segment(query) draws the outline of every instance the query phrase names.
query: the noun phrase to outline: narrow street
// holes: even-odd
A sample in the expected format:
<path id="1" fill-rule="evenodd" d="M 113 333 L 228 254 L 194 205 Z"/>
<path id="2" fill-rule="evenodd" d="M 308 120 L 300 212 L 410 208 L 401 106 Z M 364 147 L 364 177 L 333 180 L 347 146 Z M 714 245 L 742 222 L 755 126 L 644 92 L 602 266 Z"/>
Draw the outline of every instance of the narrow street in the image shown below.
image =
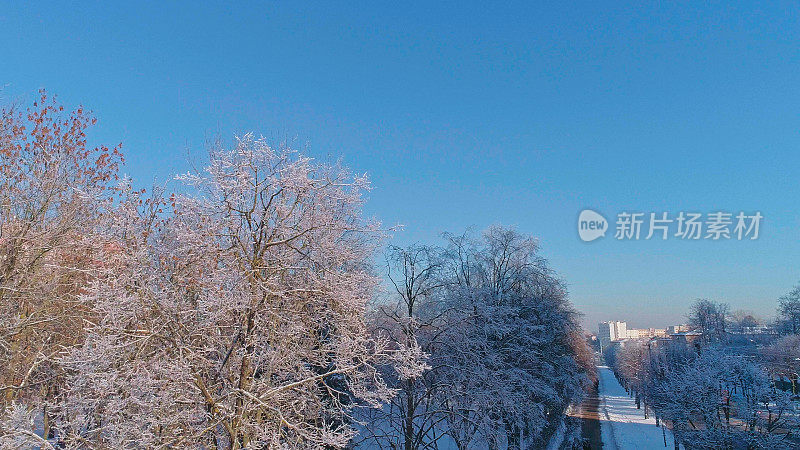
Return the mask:
<path id="1" fill-rule="evenodd" d="M 597 389 L 593 386 L 589 392 L 587 398 L 576 408 L 570 414 L 570 416 L 581 420 L 581 437 L 584 441 L 584 449 L 598 449 L 602 448 L 602 444 L 600 420 L 600 398 L 599 400 Z"/>
<path id="2" fill-rule="evenodd" d="M 674 445 L 671 433 L 656 425 L 655 419 L 652 415 L 644 419 L 643 409 L 637 409 L 635 402 L 618 382 L 611 369 L 606 366 L 598 366 L 599 386 L 599 410 L 602 447 L 596 447 L 592 443 L 591 449 L 598 448 L 620 450 L 628 450 L 673 449 Z"/>

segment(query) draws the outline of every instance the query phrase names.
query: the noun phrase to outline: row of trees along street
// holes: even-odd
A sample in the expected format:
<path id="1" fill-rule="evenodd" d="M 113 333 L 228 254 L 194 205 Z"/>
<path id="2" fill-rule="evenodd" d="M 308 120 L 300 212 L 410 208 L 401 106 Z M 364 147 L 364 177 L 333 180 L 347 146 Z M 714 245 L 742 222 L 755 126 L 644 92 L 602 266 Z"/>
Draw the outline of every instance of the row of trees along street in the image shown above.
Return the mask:
<path id="1" fill-rule="evenodd" d="M 751 314 L 731 314 L 727 304 L 704 299 L 695 301 L 688 315 L 690 324 L 695 331 L 683 340 L 655 339 L 628 342 L 608 348 L 603 355 L 620 381 L 635 399 L 643 414 L 654 414 L 658 421 L 666 422 L 682 445 L 687 448 L 710 449 L 775 449 L 800 447 L 800 423 L 796 385 L 800 360 L 800 337 L 792 325 L 794 308 L 800 303 L 800 290 L 796 288 L 780 299 L 777 321 L 769 326 L 759 326 L 761 322 Z"/>
<path id="2" fill-rule="evenodd" d="M 540 255 L 534 239 L 497 226 L 478 235 L 447 235 L 440 246 L 390 247 L 387 254 L 390 295 L 381 295 L 383 265 L 374 263 L 388 236 L 380 224 L 361 215 L 369 180 L 339 165 L 322 165 L 285 147 L 246 135 L 229 145 L 219 141 L 211 147 L 206 168 L 177 176 L 171 193 L 159 185 L 146 192 L 120 173 L 121 147 L 90 147 L 85 133 L 95 121 L 84 109 L 68 111 L 43 93 L 30 108 L 3 108 L 0 124 L 0 449 L 218 448 L 223 449 L 337 448 L 358 446 L 368 448 L 541 448 L 558 429 L 570 404 L 580 401 L 593 370 L 591 355 L 563 285 Z"/>

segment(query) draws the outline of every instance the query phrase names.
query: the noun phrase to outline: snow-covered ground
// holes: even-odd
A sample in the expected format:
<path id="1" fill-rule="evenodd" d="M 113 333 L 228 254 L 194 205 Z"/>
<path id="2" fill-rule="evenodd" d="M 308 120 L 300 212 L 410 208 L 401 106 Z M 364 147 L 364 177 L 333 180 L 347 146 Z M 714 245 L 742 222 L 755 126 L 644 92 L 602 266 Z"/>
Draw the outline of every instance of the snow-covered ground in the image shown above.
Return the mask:
<path id="1" fill-rule="evenodd" d="M 610 368 L 606 366 L 599 366 L 598 371 L 600 380 L 599 393 L 601 403 L 600 412 L 601 433 L 604 449 L 624 450 L 633 449 L 638 450 L 674 448 L 672 436 L 668 429 L 663 435 L 663 429 L 655 425 L 655 418 L 651 415 L 644 419 L 643 409 L 637 409 L 634 401 L 619 383 Z"/>

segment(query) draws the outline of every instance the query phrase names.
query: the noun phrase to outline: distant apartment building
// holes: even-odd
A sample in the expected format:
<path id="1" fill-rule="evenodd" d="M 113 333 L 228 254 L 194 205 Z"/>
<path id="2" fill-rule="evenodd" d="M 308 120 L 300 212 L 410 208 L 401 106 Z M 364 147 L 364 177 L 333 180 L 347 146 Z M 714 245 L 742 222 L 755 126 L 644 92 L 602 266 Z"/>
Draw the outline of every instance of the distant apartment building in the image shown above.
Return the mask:
<path id="1" fill-rule="evenodd" d="M 627 326 L 626 322 L 612 321 L 598 323 L 598 341 L 599 339 L 601 349 L 608 347 L 611 342 L 620 340 L 627 339 Z"/>
<path id="2" fill-rule="evenodd" d="M 598 324 L 598 333 L 597 337 L 602 348 L 608 347 L 611 343 L 626 340 L 633 340 L 657 337 L 662 337 L 667 335 L 667 329 L 650 328 L 638 329 L 628 328 L 626 322 L 616 321 L 606 321 Z"/>
<path id="3" fill-rule="evenodd" d="M 661 337 L 666 336 L 666 329 L 650 328 L 646 328 L 644 329 L 628 329 L 628 339 L 637 339 L 646 338 Z"/>
<path id="4" fill-rule="evenodd" d="M 667 328 L 644 328 L 640 329 L 632 328 L 628 328 L 626 322 L 618 321 L 607 321 L 598 324 L 598 333 L 596 338 L 599 343 L 601 351 L 613 345 L 618 346 L 624 346 L 625 341 L 650 339 L 649 340 L 661 340 L 672 341 L 671 335 L 679 333 L 684 333 L 690 329 L 687 325 L 681 325 L 671 326 Z"/>

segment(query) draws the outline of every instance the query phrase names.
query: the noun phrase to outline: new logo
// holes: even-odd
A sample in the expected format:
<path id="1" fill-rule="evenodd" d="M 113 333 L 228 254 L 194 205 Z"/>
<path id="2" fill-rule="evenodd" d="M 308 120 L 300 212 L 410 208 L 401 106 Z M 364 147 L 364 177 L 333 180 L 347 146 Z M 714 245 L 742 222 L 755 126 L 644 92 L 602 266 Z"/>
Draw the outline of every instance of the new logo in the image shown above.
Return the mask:
<path id="1" fill-rule="evenodd" d="M 590 209 L 587 209 L 580 212 L 578 220 L 578 232 L 580 239 L 586 242 L 592 241 L 604 236 L 608 228 L 608 222 L 602 215 Z"/>

